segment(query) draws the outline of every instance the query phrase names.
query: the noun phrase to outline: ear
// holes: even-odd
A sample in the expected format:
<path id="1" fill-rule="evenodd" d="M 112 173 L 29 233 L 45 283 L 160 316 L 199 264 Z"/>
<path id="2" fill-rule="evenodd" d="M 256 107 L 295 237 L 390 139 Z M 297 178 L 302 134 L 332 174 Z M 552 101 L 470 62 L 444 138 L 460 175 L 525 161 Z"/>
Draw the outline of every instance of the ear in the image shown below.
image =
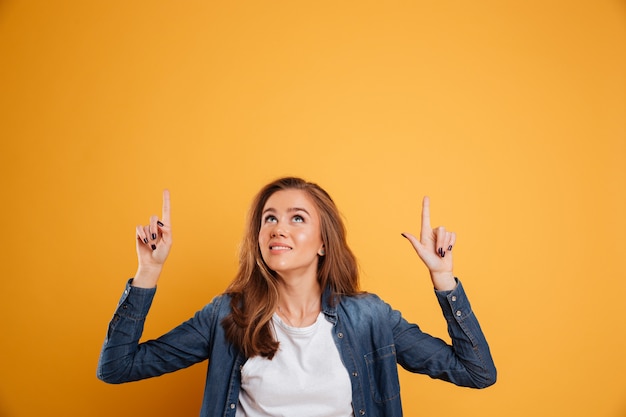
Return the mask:
<path id="1" fill-rule="evenodd" d="M 322 245 L 319 250 L 318 253 L 319 256 L 325 256 L 325 250 L 324 245 Z"/>

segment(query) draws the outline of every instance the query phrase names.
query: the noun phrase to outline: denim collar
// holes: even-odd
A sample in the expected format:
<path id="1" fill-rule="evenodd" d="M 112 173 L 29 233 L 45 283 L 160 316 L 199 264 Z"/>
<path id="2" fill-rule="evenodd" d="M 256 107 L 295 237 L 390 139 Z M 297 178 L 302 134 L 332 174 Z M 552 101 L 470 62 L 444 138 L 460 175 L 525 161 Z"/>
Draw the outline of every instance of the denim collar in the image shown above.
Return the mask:
<path id="1" fill-rule="evenodd" d="M 337 305 L 339 304 L 339 300 L 340 296 L 334 293 L 330 287 L 331 286 L 327 286 L 322 295 L 322 311 L 326 317 L 327 320 L 335 325 L 337 322 Z"/>

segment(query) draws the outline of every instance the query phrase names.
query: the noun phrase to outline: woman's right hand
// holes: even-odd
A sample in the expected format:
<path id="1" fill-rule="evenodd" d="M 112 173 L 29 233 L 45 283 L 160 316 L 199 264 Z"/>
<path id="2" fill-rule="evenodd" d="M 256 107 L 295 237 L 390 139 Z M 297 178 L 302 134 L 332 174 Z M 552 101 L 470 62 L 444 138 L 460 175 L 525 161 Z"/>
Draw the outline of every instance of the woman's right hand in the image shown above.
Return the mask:
<path id="1" fill-rule="evenodd" d="M 163 190 L 163 197 L 162 216 L 160 221 L 157 216 L 151 216 L 149 225 L 139 225 L 136 229 L 136 247 L 138 259 L 138 268 L 132 283 L 133 286 L 139 287 L 150 288 L 155 287 L 161 272 L 164 263 L 168 256 L 172 243 L 172 237 L 170 211 L 170 195 L 168 190 Z"/>

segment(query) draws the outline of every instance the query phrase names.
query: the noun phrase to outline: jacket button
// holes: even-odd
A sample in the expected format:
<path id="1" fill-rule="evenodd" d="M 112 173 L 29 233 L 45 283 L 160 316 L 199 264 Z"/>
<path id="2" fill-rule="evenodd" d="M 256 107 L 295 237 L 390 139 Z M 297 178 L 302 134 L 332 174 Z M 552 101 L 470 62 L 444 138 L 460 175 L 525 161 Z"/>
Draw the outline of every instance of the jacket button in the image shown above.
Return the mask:
<path id="1" fill-rule="evenodd" d="M 451 299 L 453 302 L 457 300 L 457 297 L 456 296 L 452 296 Z"/>
<path id="2" fill-rule="evenodd" d="M 365 410 L 361 409 L 360 411 L 359 409 L 359 414 L 361 415 L 365 415 Z"/>
<path id="3" fill-rule="evenodd" d="M 236 407 L 234 403 L 231 403 L 230 406 L 231 409 L 235 409 L 235 407 Z"/>
<path id="4" fill-rule="evenodd" d="M 343 338 L 343 333 L 340 332 L 336 335 L 340 338 Z"/>
<path id="5" fill-rule="evenodd" d="M 456 313 L 456 316 L 459 317 L 463 314 L 462 313 L 459 309 Z"/>
<path id="6" fill-rule="evenodd" d="M 352 373 L 352 376 L 357 377 L 358 375 L 358 371 L 357 373 L 356 371 Z"/>

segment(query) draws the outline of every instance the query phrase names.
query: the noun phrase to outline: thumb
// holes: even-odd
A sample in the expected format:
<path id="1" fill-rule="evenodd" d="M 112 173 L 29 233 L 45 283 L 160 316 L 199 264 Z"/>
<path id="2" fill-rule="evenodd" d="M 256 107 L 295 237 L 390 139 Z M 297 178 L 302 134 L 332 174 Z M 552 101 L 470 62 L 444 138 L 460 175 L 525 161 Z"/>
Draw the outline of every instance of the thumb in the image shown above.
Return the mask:
<path id="1" fill-rule="evenodd" d="M 412 245 L 419 257 L 423 259 L 426 251 L 426 247 L 422 244 L 418 238 L 413 235 L 409 233 L 402 233 L 401 235 L 407 239 Z"/>

